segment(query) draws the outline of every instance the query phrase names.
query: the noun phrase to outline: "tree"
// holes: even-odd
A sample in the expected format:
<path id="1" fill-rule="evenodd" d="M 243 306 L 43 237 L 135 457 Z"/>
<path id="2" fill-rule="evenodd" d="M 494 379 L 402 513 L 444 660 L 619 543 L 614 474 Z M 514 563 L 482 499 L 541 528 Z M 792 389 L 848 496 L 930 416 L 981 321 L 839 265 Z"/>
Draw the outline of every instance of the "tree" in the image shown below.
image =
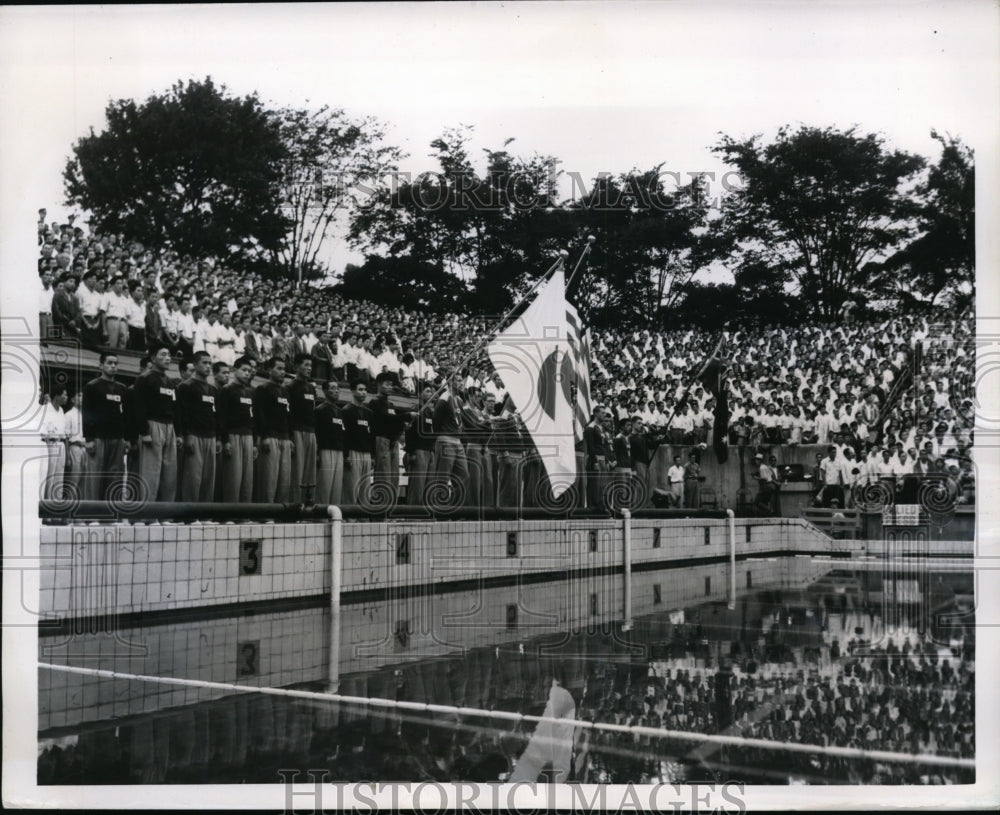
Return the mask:
<path id="1" fill-rule="evenodd" d="M 290 108 L 281 109 L 274 114 L 288 154 L 283 164 L 285 182 L 282 207 L 291 225 L 285 241 L 270 253 L 272 262 L 286 276 L 302 280 L 304 270 L 319 268 L 320 253 L 327 239 L 346 213 L 356 204 L 365 205 L 371 192 L 396 170 L 402 152 L 397 148 L 383 144 L 384 126 L 374 118 L 351 119 L 343 110 L 324 107 L 314 111 Z"/>
<path id="2" fill-rule="evenodd" d="M 151 95 L 144 103 L 121 99 L 106 106 L 106 129 L 98 135 L 93 132 L 77 141 L 63 173 L 68 204 L 78 205 L 91 213 L 91 223 L 97 231 L 119 233 L 145 244 L 171 248 L 182 254 L 217 257 L 224 263 L 235 264 L 258 253 L 277 250 L 286 234 L 287 222 L 280 210 L 282 166 L 287 154 L 277 123 L 267 115 L 256 95 L 235 98 L 208 77 L 201 82 L 176 83 L 167 94 Z"/>
<path id="3" fill-rule="evenodd" d="M 578 236 L 592 235 L 596 238 L 586 272 L 575 293 L 587 317 L 595 324 L 629 324 L 652 327 L 658 323 L 663 309 L 674 301 L 683 287 L 704 263 L 699 236 L 706 222 L 707 211 L 701 178 L 670 192 L 665 188 L 661 164 L 645 171 L 636 170 L 615 176 L 605 174 L 594 179 L 590 190 L 570 207 L 577 218 Z"/>
<path id="4" fill-rule="evenodd" d="M 347 264 L 341 283 L 335 288 L 338 293 L 347 298 L 374 302 L 386 306 L 420 310 L 456 308 L 461 302 L 467 292 L 459 279 L 437 267 L 406 257 L 386 257 L 372 256 L 367 259 L 363 266 Z"/>
<path id="5" fill-rule="evenodd" d="M 450 128 L 430 144 L 439 170 L 400 180 L 395 189 L 383 189 L 371 205 L 352 213 L 350 234 L 353 247 L 363 250 L 370 263 L 377 258 L 412 261 L 411 269 L 433 270 L 435 285 L 451 278 L 467 291 L 463 303 L 476 309 L 502 311 L 512 306 L 518 291 L 526 290 L 531 280 L 550 265 L 560 247 L 560 234 L 566 239 L 573 233 L 560 222 L 552 172 L 554 158 L 536 155 L 524 160 L 506 150 L 513 139 L 508 139 L 500 150 L 486 150 L 485 173 L 477 172 L 469 150 L 472 128 Z"/>
<path id="6" fill-rule="evenodd" d="M 783 126 L 772 143 L 762 146 L 759 135 L 740 142 L 725 135 L 714 149 L 740 172 L 743 186 L 724 198 L 719 228 L 728 232 L 732 248 L 728 256 L 736 265 L 766 263 L 799 296 L 804 316 L 832 319 L 850 296 L 877 294 L 875 280 L 864 271 L 867 263 L 887 257 L 911 237 L 918 208 L 908 186 L 926 163 L 921 157 L 886 148 L 883 139 L 875 134 L 859 135 L 854 127 L 845 131 L 802 126 L 794 132 Z"/>
<path id="7" fill-rule="evenodd" d="M 926 179 L 917 186 L 916 195 L 919 200 L 918 235 L 883 263 L 871 263 L 866 270 L 892 291 L 900 302 L 912 309 L 932 309 L 940 305 L 950 310 L 959 310 L 973 304 L 975 295 L 975 175 L 973 151 L 958 139 L 932 131 L 931 135 L 941 144 L 941 154 L 937 163 L 931 166 Z"/>

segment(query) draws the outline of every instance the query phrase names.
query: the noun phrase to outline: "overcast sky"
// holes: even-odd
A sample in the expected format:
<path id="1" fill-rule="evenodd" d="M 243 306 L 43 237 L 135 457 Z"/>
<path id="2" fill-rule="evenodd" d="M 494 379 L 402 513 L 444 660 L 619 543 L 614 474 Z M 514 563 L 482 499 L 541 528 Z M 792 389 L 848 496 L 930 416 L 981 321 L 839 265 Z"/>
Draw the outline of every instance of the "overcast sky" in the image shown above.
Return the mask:
<path id="1" fill-rule="evenodd" d="M 390 124 L 389 139 L 410 154 L 402 168 L 415 173 L 435 169 L 428 144 L 447 127 L 465 123 L 475 127 L 474 152 L 514 136 L 513 152 L 553 154 L 582 178 L 657 164 L 680 174 L 725 171 L 711 149 L 720 131 L 732 135 L 771 134 L 784 123 L 861 128 L 884 133 L 893 145 L 933 158 L 937 152 L 930 128 L 959 135 L 972 144 L 998 140 L 994 100 L 998 97 L 995 3 L 940 3 L 820 3 L 558 3 L 203 7 L 7 8 L 0 10 L 4 104 L 3 159 L 24 156 L 4 166 L 5 190 L 19 193 L 7 206 L 48 207 L 53 218 L 63 216 L 61 172 L 73 142 L 91 128 L 102 129 L 107 101 L 162 92 L 178 80 L 211 76 L 237 94 L 257 92 L 266 103 L 340 106 L 357 115 L 375 115 Z M 331 261 L 339 271 L 349 254 L 335 246 Z"/>

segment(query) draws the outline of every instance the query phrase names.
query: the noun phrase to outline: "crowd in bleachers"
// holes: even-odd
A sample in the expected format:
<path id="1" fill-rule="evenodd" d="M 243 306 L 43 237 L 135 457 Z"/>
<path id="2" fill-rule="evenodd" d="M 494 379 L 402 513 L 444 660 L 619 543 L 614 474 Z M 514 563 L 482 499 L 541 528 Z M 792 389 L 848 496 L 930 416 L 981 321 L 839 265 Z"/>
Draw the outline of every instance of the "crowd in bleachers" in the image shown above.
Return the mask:
<path id="1" fill-rule="evenodd" d="M 70 219 L 62 224 L 47 221 L 41 209 L 38 224 L 41 330 L 44 338 L 69 337 L 104 351 L 130 349 L 141 355 L 166 347 L 180 379 L 196 354 L 204 352 L 215 366 L 233 371 L 237 360 L 249 360 L 253 373 L 266 373 L 274 359 L 283 362 L 287 376 L 308 360 L 314 400 L 321 403 L 326 382 L 374 384 L 385 377 L 391 393 L 456 397 L 458 448 L 448 448 L 449 494 L 473 476 L 465 501 L 495 505 L 543 503 L 533 465 L 499 376 L 491 371 L 483 343 L 495 321 L 482 315 L 425 313 L 347 299 L 331 290 L 229 272 L 213 260 L 154 250 L 118 235 L 94 235 Z M 961 484 L 958 500 L 971 500 L 973 424 L 974 326 L 970 313 L 936 324 L 909 314 L 866 324 L 847 314 L 843 324 L 727 330 L 721 356 L 730 361 L 730 444 L 747 444 L 761 452 L 777 445 L 819 444 L 837 447 L 830 464 L 817 461 L 817 499 L 826 505 L 849 505 L 852 485 L 870 479 L 894 479 L 899 487 L 910 474 L 942 474 Z M 609 479 L 643 480 L 636 488 L 649 499 L 648 466 L 658 444 L 691 445 L 695 460 L 679 462 L 678 481 L 667 485 L 673 506 L 699 506 L 689 470 L 713 436 L 714 400 L 698 383 L 686 390 L 714 348 L 717 332 L 628 330 L 597 331 L 592 342 L 592 396 L 599 410 L 578 448 L 591 477 L 578 502 L 603 507 Z M 405 428 L 400 426 L 382 454 L 387 477 L 397 489 L 400 467 L 415 474 L 419 491 L 442 469 L 435 443 L 406 445 L 406 457 L 399 452 Z M 890 410 L 883 411 L 894 383 L 902 374 L 918 341 L 923 345 L 919 379 Z M 761 460 L 760 484 L 780 483 L 781 475 Z M 287 487 L 290 498 L 319 478 L 308 474 Z M 72 459 L 82 445 L 63 434 L 64 460 Z M 491 426 L 502 415 L 503 441 L 498 441 Z M 517 469 L 516 488 L 503 476 Z"/>

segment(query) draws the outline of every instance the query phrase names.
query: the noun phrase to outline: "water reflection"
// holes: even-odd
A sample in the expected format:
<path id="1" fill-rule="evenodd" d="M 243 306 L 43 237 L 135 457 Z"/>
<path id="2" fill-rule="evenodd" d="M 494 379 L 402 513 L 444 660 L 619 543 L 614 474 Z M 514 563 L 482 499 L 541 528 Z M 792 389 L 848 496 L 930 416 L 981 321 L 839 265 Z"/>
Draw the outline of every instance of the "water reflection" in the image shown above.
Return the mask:
<path id="1" fill-rule="evenodd" d="M 725 602 L 726 573 L 693 570 L 634 574 L 634 626 L 623 632 L 620 578 L 568 581 L 435 597 L 397 597 L 377 606 L 344 607 L 339 691 L 345 694 L 547 715 L 702 733 L 724 733 L 798 743 L 827 744 L 968 757 L 974 756 L 974 627 L 971 573 L 835 569 L 803 559 L 753 564 L 755 590 L 740 595 L 733 610 Z M 863 762 L 618 733 L 587 731 L 566 726 L 512 724 L 487 717 L 422 713 L 58 674 L 40 672 L 39 783 L 278 783 L 281 769 L 326 771 L 328 780 L 572 780 L 586 782 L 741 780 L 750 783 L 903 783 L 970 782 L 972 772 Z M 112 635 L 39 640 L 42 661 L 268 686 L 324 687 L 329 673 L 329 611 L 310 609 L 128 630 Z M 253 659 L 244 647 L 255 642 Z"/>

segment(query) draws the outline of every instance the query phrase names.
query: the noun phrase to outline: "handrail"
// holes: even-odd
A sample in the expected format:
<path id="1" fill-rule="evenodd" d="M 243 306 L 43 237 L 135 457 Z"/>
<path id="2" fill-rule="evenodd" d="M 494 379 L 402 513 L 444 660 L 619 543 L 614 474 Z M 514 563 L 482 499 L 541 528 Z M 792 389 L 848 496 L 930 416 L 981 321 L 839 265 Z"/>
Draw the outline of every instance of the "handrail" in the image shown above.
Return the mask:
<path id="1" fill-rule="evenodd" d="M 342 588 L 343 560 L 343 514 L 338 506 L 328 506 L 328 511 L 331 522 L 330 547 L 330 563 L 331 587 L 330 648 L 327 691 L 335 693 L 339 690 L 340 645 L 341 635 L 341 613 L 340 604 Z"/>
<path id="2" fill-rule="evenodd" d="M 327 505 L 232 503 L 217 503 L 68 500 L 39 500 L 39 516 L 45 520 L 89 520 L 110 522 L 126 520 L 235 521 L 261 522 L 269 520 L 289 522 L 312 520 L 321 521 L 329 518 Z M 348 505 L 341 505 L 342 518 L 355 520 L 450 521 L 541 520 L 563 519 L 574 520 L 610 520 L 622 517 L 623 509 L 610 513 L 592 509 L 519 508 L 513 507 L 461 507 L 450 509 L 445 507 Z M 632 519 L 680 520 L 685 519 L 726 519 L 728 510 L 688 509 L 638 509 L 629 513 Z"/>
<path id="3" fill-rule="evenodd" d="M 736 545 L 735 522 L 735 514 L 732 509 L 727 509 L 729 539 L 730 547 L 730 593 L 728 605 L 729 610 L 735 610 L 736 592 Z"/>
<path id="4" fill-rule="evenodd" d="M 631 512 L 626 508 L 622 508 L 621 513 L 623 520 L 623 616 L 622 631 L 629 631 L 632 627 L 632 548 L 631 523 Z"/>

